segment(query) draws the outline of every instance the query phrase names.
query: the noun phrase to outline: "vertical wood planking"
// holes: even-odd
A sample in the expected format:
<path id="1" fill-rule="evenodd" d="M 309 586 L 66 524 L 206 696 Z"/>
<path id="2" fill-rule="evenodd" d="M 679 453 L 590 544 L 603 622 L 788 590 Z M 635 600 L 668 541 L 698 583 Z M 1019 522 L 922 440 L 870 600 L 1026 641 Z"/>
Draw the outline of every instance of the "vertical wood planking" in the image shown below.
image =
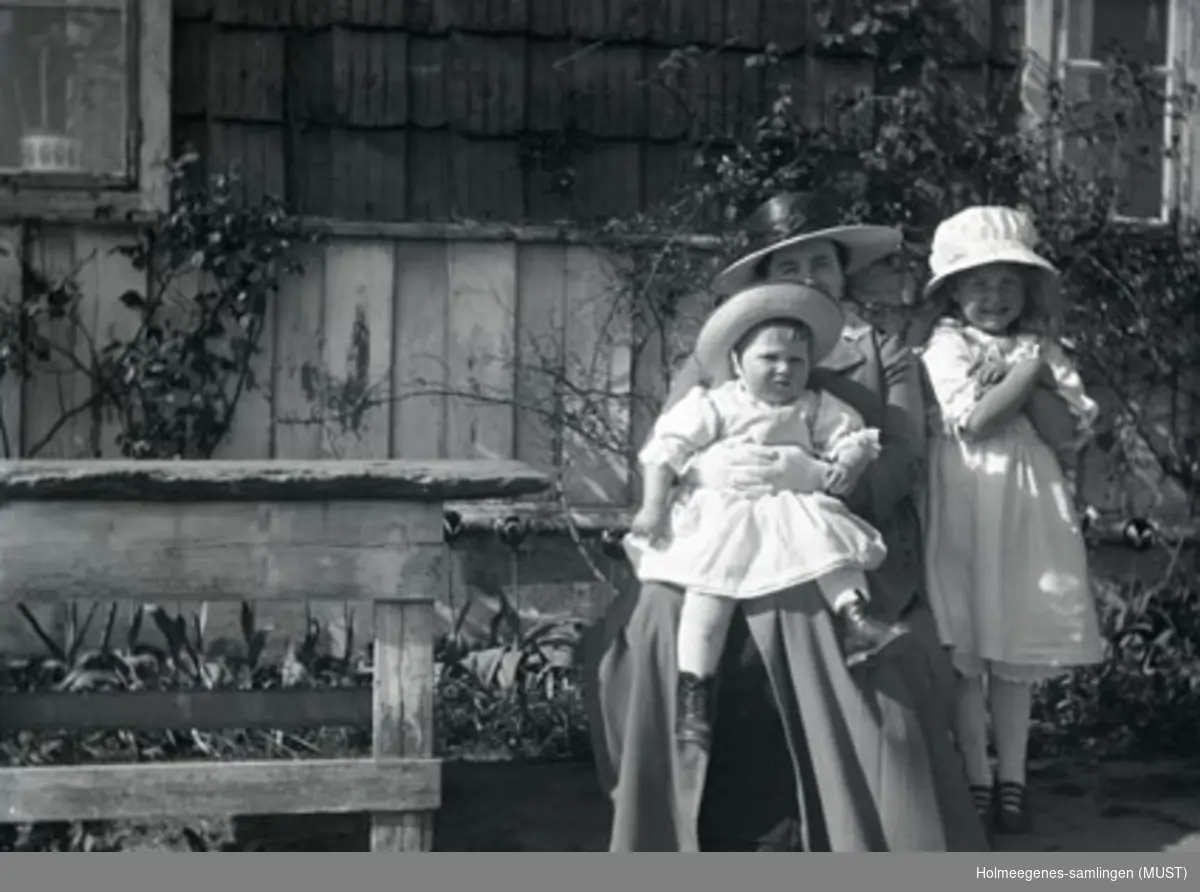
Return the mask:
<path id="1" fill-rule="evenodd" d="M 95 321 L 92 333 L 97 351 L 103 351 L 108 344 L 117 341 L 125 342 L 137 332 L 140 316 L 120 302 L 120 297 L 127 291 L 132 290 L 143 296 L 147 293 L 147 274 L 134 268 L 128 259 L 113 251 L 128 238 L 108 230 L 81 230 L 76 235 L 76 256 L 94 258 L 80 268 L 80 282 L 85 301 L 89 301 L 95 306 Z M 122 456 L 117 437 L 124 428 L 112 412 L 106 409 L 102 416 L 98 432 L 93 430 L 95 452 L 99 457 L 112 458 Z"/>
<path id="2" fill-rule="evenodd" d="M 563 245 L 525 244 L 520 247 L 518 258 L 518 304 L 516 342 L 518 353 L 518 371 L 516 383 L 515 457 L 546 473 L 556 474 L 561 464 L 561 411 L 567 307 L 567 250 Z"/>
<path id="3" fill-rule="evenodd" d="M 616 259 L 588 247 L 572 245 L 567 248 L 566 305 L 569 313 L 566 337 L 567 378 L 570 384 L 564 413 L 578 428 L 564 431 L 564 489 L 569 499 L 582 504 L 597 504 L 615 500 L 623 503 L 627 497 L 628 471 L 626 461 L 629 439 L 628 395 L 631 382 L 630 316 Z"/>
<path id="4" fill-rule="evenodd" d="M 1056 25 L 1061 13 L 1056 7 L 1057 0 L 1025 0 L 1024 30 L 1025 56 L 1022 67 L 1020 85 L 1022 107 L 1027 124 L 1034 126 L 1047 114 L 1049 100 L 1048 91 L 1057 64 Z"/>
<path id="5" fill-rule="evenodd" d="M 230 428 L 212 457 L 216 459 L 267 459 L 273 457 L 273 432 L 274 402 L 273 381 L 276 303 L 283 299 L 282 294 L 269 297 L 263 320 L 263 328 L 259 342 L 259 352 L 251 358 L 249 365 L 250 375 L 235 406 Z M 234 379 L 227 390 L 232 394 L 238 383 Z"/>
<path id="6" fill-rule="evenodd" d="M 513 339 L 516 302 L 516 244 L 508 243 L 461 242 L 449 243 L 449 313 L 447 351 L 448 388 L 454 395 L 449 399 L 447 417 L 447 458 L 511 458 L 514 444 L 514 413 L 511 403 L 514 382 Z"/>
<path id="7" fill-rule="evenodd" d="M 387 458 L 389 453 L 393 319 L 394 267 L 393 246 L 390 241 L 335 242 L 327 246 L 324 269 L 324 366 L 343 389 L 343 419 L 331 418 L 325 426 L 325 449 L 329 456 L 342 459 Z"/>
<path id="8" fill-rule="evenodd" d="M 19 459 L 22 447 L 23 395 L 37 396 L 36 387 L 44 385 L 45 375 L 35 366 L 32 378 L 23 383 L 16 367 L 7 367 L 0 383 L 0 410 L 3 414 L 7 447 L 2 457 L 6 459 Z M 0 299 L 6 306 L 15 307 L 20 304 L 22 295 L 22 278 L 21 261 L 24 248 L 22 226 L 0 226 Z M 16 610 L 7 609 L 0 616 L 0 652 L 11 655 L 40 651 L 42 647 L 25 623 L 19 620 Z M 40 625 L 53 636 L 57 635 L 62 614 L 61 604 L 32 603 L 26 605 Z"/>
<path id="9" fill-rule="evenodd" d="M 19 370 L 7 357 L 3 362 L 3 376 L 0 380 L 0 418 L 3 422 L 3 439 L 0 443 L 0 458 L 15 459 L 20 457 L 22 446 L 22 383 Z M 9 308 L 15 308 L 21 305 L 23 287 L 21 261 L 23 249 L 23 229 L 20 225 L 9 226 L 0 226 L 0 303 Z"/>
<path id="10" fill-rule="evenodd" d="M 85 294 L 78 307 L 80 330 L 73 322 L 62 320 L 47 323 L 43 329 L 46 335 L 62 352 L 53 354 L 47 361 L 32 361 L 29 378 L 23 384 L 22 415 L 22 456 L 27 457 L 50 458 L 83 458 L 91 456 L 93 417 L 89 410 L 75 414 L 50 435 L 63 416 L 82 405 L 91 397 L 91 381 L 86 373 L 78 370 L 65 354 L 72 355 L 85 364 L 90 362 L 90 353 L 84 333 L 94 332 L 95 300 Z M 30 265 L 54 284 L 74 275 L 78 262 L 76 254 L 76 240 L 72 229 L 54 227 L 42 230 L 30 246 Z"/>
<path id="11" fill-rule="evenodd" d="M 321 404 L 310 398 L 308 387 L 313 371 L 320 368 L 323 352 L 325 267 L 323 244 L 304 247 L 300 259 L 304 273 L 285 282 L 276 300 L 275 328 L 276 334 L 273 358 L 274 422 L 274 439 L 275 457 L 285 459 L 313 459 L 322 457 Z"/>
<path id="12" fill-rule="evenodd" d="M 447 382 L 446 348 L 449 293 L 448 268 L 448 242 L 401 241 L 396 244 L 395 266 L 394 357 L 392 386 L 396 399 L 392 409 L 392 448 L 394 457 L 409 459 L 441 458 L 446 454 L 446 397 L 444 392 Z"/>
<path id="13" fill-rule="evenodd" d="M 670 351 L 667 342 L 670 334 L 668 321 L 658 319 L 644 307 L 636 311 L 631 323 L 633 346 L 631 359 L 632 393 L 630 412 L 630 497 L 636 499 L 641 497 L 641 482 L 636 456 L 648 437 L 667 392 L 667 385 L 670 375 L 667 358 Z"/>
<path id="14" fill-rule="evenodd" d="M 1200 111 L 1193 102 L 1183 128 L 1183 151 L 1180 174 L 1180 196 L 1185 213 L 1194 219 L 1200 215 Z M 1182 36 L 1179 41 L 1183 80 L 1192 85 L 1200 84 L 1200 6 L 1192 2 L 1182 11 L 1180 26 Z"/>
<path id="15" fill-rule="evenodd" d="M 434 602 L 404 602 L 381 600 L 374 605 L 373 734 L 373 754 L 376 759 L 395 758 L 433 758 L 433 702 L 434 668 L 433 658 Z M 371 824 L 371 852 L 428 851 L 432 848 L 433 816 L 431 812 L 373 813 Z"/>

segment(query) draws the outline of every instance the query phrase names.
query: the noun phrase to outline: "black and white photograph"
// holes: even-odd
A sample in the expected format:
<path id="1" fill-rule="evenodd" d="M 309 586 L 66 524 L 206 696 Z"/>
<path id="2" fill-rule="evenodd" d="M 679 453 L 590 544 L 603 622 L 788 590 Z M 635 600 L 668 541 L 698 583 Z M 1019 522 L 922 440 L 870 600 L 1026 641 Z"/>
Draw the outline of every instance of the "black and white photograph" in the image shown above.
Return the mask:
<path id="1" fill-rule="evenodd" d="M 959 882 L 1183 880 L 1200 844 L 1200 0 L 0 0 L 0 852 L 611 852 L 977 853 Z"/>

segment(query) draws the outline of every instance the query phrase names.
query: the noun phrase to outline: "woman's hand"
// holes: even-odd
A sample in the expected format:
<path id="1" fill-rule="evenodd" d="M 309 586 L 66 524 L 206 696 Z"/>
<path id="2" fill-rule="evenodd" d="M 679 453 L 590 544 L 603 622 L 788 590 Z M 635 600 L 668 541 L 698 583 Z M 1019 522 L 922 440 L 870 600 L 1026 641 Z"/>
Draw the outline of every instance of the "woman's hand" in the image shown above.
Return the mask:
<path id="1" fill-rule="evenodd" d="M 845 495 L 851 491 L 861 473 L 860 469 L 856 474 L 850 466 L 839 464 L 829 465 L 825 476 L 824 491 L 831 495 L 840 497 Z"/>
<path id="2" fill-rule="evenodd" d="M 707 488 L 769 493 L 785 490 L 812 492 L 823 490 L 828 465 L 812 456 L 807 450 L 797 445 L 768 446 L 734 441 L 721 441 L 695 457 L 690 464 L 685 475 L 688 481 Z"/>

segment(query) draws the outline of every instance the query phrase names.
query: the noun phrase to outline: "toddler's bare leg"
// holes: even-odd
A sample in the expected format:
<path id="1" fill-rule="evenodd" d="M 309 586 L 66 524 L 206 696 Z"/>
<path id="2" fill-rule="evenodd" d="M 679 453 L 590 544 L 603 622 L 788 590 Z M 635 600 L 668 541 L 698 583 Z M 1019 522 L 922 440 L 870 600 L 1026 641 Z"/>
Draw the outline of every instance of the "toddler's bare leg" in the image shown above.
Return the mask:
<path id="1" fill-rule="evenodd" d="M 681 613 L 677 644 L 678 687 L 677 692 L 676 737 L 682 743 L 697 744 L 706 751 L 711 739 L 712 710 L 715 691 L 715 680 L 729 627 L 736 605 L 734 600 L 689 591 L 685 595 Z"/>
<path id="2" fill-rule="evenodd" d="M 716 675 L 731 620 L 737 603 L 732 599 L 693 592 L 686 592 L 682 609 L 678 637 L 678 669 L 703 679 Z"/>
<path id="3" fill-rule="evenodd" d="M 868 587 L 864 572 L 856 568 L 842 568 L 817 579 L 817 585 L 831 610 L 845 622 L 846 634 L 843 642 L 848 666 L 853 667 L 871 659 L 907 634 L 908 628 L 900 623 L 888 625 L 866 614 L 866 607 L 869 602 Z"/>
<path id="4" fill-rule="evenodd" d="M 684 598 L 677 641 L 677 680 L 674 761 L 674 783 L 677 826 L 680 832 L 679 851 L 698 851 L 697 827 L 707 772 L 715 699 L 715 680 L 732 616 L 737 607 L 735 600 L 687 591 Z"/>

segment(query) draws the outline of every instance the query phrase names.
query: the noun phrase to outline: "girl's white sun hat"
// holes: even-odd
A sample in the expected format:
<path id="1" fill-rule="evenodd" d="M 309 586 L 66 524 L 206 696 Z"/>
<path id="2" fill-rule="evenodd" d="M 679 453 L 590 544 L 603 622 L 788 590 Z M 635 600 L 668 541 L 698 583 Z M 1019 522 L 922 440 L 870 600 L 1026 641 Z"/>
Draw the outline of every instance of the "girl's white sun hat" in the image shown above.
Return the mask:
<path id="1" fill-rule="evenodd" d="M 819 289 L 793 282 L 779 282 L 750 287 L 739 292 L 723 303 L 709 316 L 697 337 L 694 354 L 701 367 L 715 384 L 732 378 L 731 353 L 742 338 L 757 325 L 774 319 L 790 319 L 801 323 L 811 331 L 810 362 L 814 367 L 828 356 L 838 343 L 845 324 L 845 313 L 838 303 Z"/>
<path id="2" fill-rule="evenodd" d="M 1009 263 L 1031 268 L 1036 273 L 1031 279 L 1027 297 L 1037 303 L 1042 314 L 1049 320 L 1056 320 L 1061 313 L 1058 269 L 1035 251 L 1039 239 L 1031 217 L 1023 211 L 1001 206 L 975 206 L 963 210 L 945 220 L 937 227 L 932 241 L 929 263 L 932 276 L 924 288 L 925 298 L 931 298 L 951 277 L 968 270 L 994 263 Z"/>

